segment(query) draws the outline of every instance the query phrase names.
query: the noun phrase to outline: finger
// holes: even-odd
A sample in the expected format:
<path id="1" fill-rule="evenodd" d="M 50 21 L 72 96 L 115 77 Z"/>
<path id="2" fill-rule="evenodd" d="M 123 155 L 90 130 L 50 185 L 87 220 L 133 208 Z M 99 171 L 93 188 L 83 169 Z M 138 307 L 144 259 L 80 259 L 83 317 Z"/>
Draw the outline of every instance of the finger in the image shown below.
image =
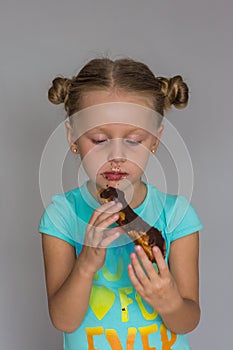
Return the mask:
<path id="1" fill-rule="evenodd" d="M 135 250 L 142 263 L 143 267 L 144 267 L 149 279 L 152 280 L 156 277 L 156 272 L 153 265 L 149 259 L 147 255 L 142 247 L 138 245 L 136 245 Z"/>
<path id="2" fill-rule="evenodd" d="M 93 213 L 90 219 L 89 223 L 92 224 L 93 224 L 93 223 L 101 213 L 110 208 L 116 203 L 114 201 L 110 201 L 110 202 L 104 204 L 98 207 Z"/>
<path id="3" fill-rule="evenodd" d="M 119 214 L 118 212 L 114 212 L 116 213 L 105 215 L 104 215 L 98 218 L 95 223 L 94 226 L 97 231 L 100 231 L 107 230 L 109 226 L 116 222 L 119 218 Z"/>
<path id="4" fill-rule="evenodd" d="M 87 234 L 90 240 L 93 236 L 95 228 L 101 224 L 104 220 L 108 218 L 107 225 L 101 225 L 101 227 L 99 227 L 100 230 L 105 229 L 109 226 L 108 225 L 109 221 L 111 225 L 113 223 L 120 217 L 117 215 L 113 215 L 117 213 L 120 206 L 116 206 L 116 202 L 111 202 L 111 204 L 107 203 L 103 205 L 97 210 L 95 210 L 91 217 L 86 230 Z M 112 209 L 114 208 L 115 210 Z"/>
<path id="5" fill-rule="evenodd" d="M 87 224 L 85 237 L 84 241 L 84 245 L 88 246 L 92 246 L 92 247 L 96 245 L 94 242 L 94 233 L 95 229 L 92 225 L 88 224 Z"/>
<path id="6" fill-rule="evenodd" d="M 115 227 L 114 227 L 110 229 L 105 229 L 104 232 L 104 238 L 105 238 L 114 234 L 118 232 L 120 236 L 121 235 L 125 233 L 125 232 L 121 227 L 117 226 Z"/>
<path id="7" fill-rule="evenodd" d="M 122 207 L 122 205 L 119 201 L 119 203 L 111 202 L 114 204 L 110 204 L 112 205 L 106 207 L 102 206 L 96 210 L 93 214 L 92 218 L 90 220 L 89 224 L 93 225 L 94 226 L 100 226 L 100 223 L 104 221 L 109 217 L 118 212 L 119 212 Z M 109 204 L 108 202 L 107 204 Z"/>
<path id="8" fill-rule="evenodd" d="M 118 232 L 113 233 L 111 236 L 108 236 L 102 240 L 99 244 L 99 247 L 102 248 L 106 248 L 120 236 L 120 233 Z"/>
<path id="9" fill-rule="evenodd" d="M 120 214 L 116 213 L 108 217 L 103 221 L 98 224 L 98 226 L 93 227 L 92 230 L 92 242 L 91 242 L 95 247 L 100 245 L 106 235 L 105 230 L 107 228 L 114 223 L 119 219 L 119 215 Z"/>
<path id="10" fill-rule="evenodd" d="M 128 267 L 128 274 L 132 284 L 137 291 L 137 292 L 141 294 L 143 291 L 143 287 L 139 280 L 138 279 L 136 275 L 133 267 L 132 264 L 129 264 Z"/>
<path id="11" fill-rule="evenodd" d="M 153 248 L 153 252 L 156 262 L 159 271 L 159 275 L 162 277 L 164 277 L 168 275 L 169 274 L 169 270 L 164 258 L 160 249 L 156 246 L 154 247 Z"/>
<path id="12" fill-rule="evenodd" d="M 98 207 L 95 211 L 97 213 L 97 217 L 99 213 L 100 214 L 107 212 L 105 213 L 110 213 L 110 214 L 114 212 L 118 209 L 118 210 L 122 208 L 122 203 L 113 201 L 111 201 Z"/>
<path id="13" fill-rule="evenodd" d="M 119 219 L 119 215 L 118 213 L 121 208 L 122 208 L 122 204 L 120 203 L 111 202 L 111 204 L 107 203 L 99 207 L 93 214 L 89 222 L 87 230 L 87 238 L 85 243 L 91 246 L 98 247 L 100 243 L 106 235 L 107 234 L 103 231 L 105 230 Z"/>
<path id="14" fill-rule="evenodd" d="M 133 252 L 130 256 L 132 264 L 133 267 L 137 277 L 141 284 L 146 287 L 147 283 L 148 285 L 149 280 L 136 254 L 134 253 Z"/>

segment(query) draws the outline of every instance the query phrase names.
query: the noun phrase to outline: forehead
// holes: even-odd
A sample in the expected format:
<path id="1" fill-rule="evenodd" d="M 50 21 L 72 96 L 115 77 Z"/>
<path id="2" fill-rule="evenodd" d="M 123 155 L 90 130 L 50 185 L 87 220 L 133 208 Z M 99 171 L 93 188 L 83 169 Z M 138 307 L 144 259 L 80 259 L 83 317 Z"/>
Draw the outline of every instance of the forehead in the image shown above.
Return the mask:
<path id="1" fill-rule="evenodd" d="M 81 105 L 82 109 L 88 108 L 96 105 L 114 102 L 132 103 L 144 106 L 153 109 L 153 103 L 152 98 L 148 94 L 123 90 L 118 88 L 119 89 L 116 88 L 112 89 L 107 89 L 93 90 L 86 92 L 88 93 L 83 93 L 81 101 Z"/>
<path id="2" fill-rule="evenodd" d="M 135 133 L 139 134 L 147 132 L 145 129 L 139 128 L 132 125 L 119 123 L 108 123 L 110 124 L 106 124 L 98 126 L 88 130 L 87 132 L 91 134 L 99 133 L 108 134 L 120 133 L 124 134 Z"/>
<path id="3" fill-rule="evenodd" d="M 78 138 L 88 131 L 95 129 L 105 128 L 109 128 L 111 125 L 116 124 L 122 128 L 132 129 L 142 129 L 147 131 L 152 134 L 156 135 L 157 130 L 159 125 L 160 125 L 162 116 L 153 110 L 144 106 L 136 104 L 131 103 L 117 102 L 112 102 L 92 106 L 88 108 L 82 110 L 70 117 L 70 121 L 72 128 L 74 138 L 77 139 Z"/>

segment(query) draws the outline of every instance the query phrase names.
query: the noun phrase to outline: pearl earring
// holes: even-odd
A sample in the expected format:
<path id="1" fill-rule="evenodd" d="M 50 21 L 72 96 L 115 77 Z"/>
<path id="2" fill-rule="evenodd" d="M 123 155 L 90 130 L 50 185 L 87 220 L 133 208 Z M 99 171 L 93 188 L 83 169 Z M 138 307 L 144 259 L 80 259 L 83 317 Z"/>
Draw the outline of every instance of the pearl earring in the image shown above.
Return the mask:
<path id="1" fill-rule="evenodd" d="M 77 153 L 78 151 L 78 149 L 76 148 L 72 150 L 74 151 L 72 152 Z"/>

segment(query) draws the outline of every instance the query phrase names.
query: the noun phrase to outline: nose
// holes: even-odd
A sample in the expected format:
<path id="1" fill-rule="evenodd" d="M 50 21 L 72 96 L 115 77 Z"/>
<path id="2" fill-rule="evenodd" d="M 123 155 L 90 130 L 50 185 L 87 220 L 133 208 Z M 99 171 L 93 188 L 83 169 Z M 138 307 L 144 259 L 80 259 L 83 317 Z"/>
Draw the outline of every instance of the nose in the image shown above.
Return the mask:
<path id="1" fill-rule="evenodd" d="M 108 161 L 113 161 L 117 163 L 121 162 L 125 162 L 127 158 L 125 145 L 124 144 L 123 139 L 117 138 L 119 139 L 115 139 L 111 140 L 108 151 Z"/>

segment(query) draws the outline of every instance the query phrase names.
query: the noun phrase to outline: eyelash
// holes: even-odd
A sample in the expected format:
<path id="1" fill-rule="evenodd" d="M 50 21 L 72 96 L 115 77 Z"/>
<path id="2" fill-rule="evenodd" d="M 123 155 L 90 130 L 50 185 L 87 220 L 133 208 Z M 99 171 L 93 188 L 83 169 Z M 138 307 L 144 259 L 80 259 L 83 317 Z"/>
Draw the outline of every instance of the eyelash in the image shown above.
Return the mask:
<path id="1" fill-rule="evenodd" d="M 128 139 L 125 139 L 124 141 L 129 144 L 133 146 L 135 146 L 141 143 L 143 141 L 136 141 Z M 98 145 L 102 144 L 110 140 L 107 139 L 99 140 L 97 140 L 91 139 L 93 140 L 91 140 L 94 144 Z"/>
<path id="2" fill-rule="evenodd" d="M 124 140 L 129 144 L 133 146 L 135 145 L 135 146 L 141 143 L 141 141 L 136 141 L 128 139 Z"/>
<path id="3" fill-rule="evenodd" d="M 92 139 L 92 141 L 91 139 L 92 143 L 96 144 L 100 144 L 105 142 L 108 140 L 96 140 Z"/>

